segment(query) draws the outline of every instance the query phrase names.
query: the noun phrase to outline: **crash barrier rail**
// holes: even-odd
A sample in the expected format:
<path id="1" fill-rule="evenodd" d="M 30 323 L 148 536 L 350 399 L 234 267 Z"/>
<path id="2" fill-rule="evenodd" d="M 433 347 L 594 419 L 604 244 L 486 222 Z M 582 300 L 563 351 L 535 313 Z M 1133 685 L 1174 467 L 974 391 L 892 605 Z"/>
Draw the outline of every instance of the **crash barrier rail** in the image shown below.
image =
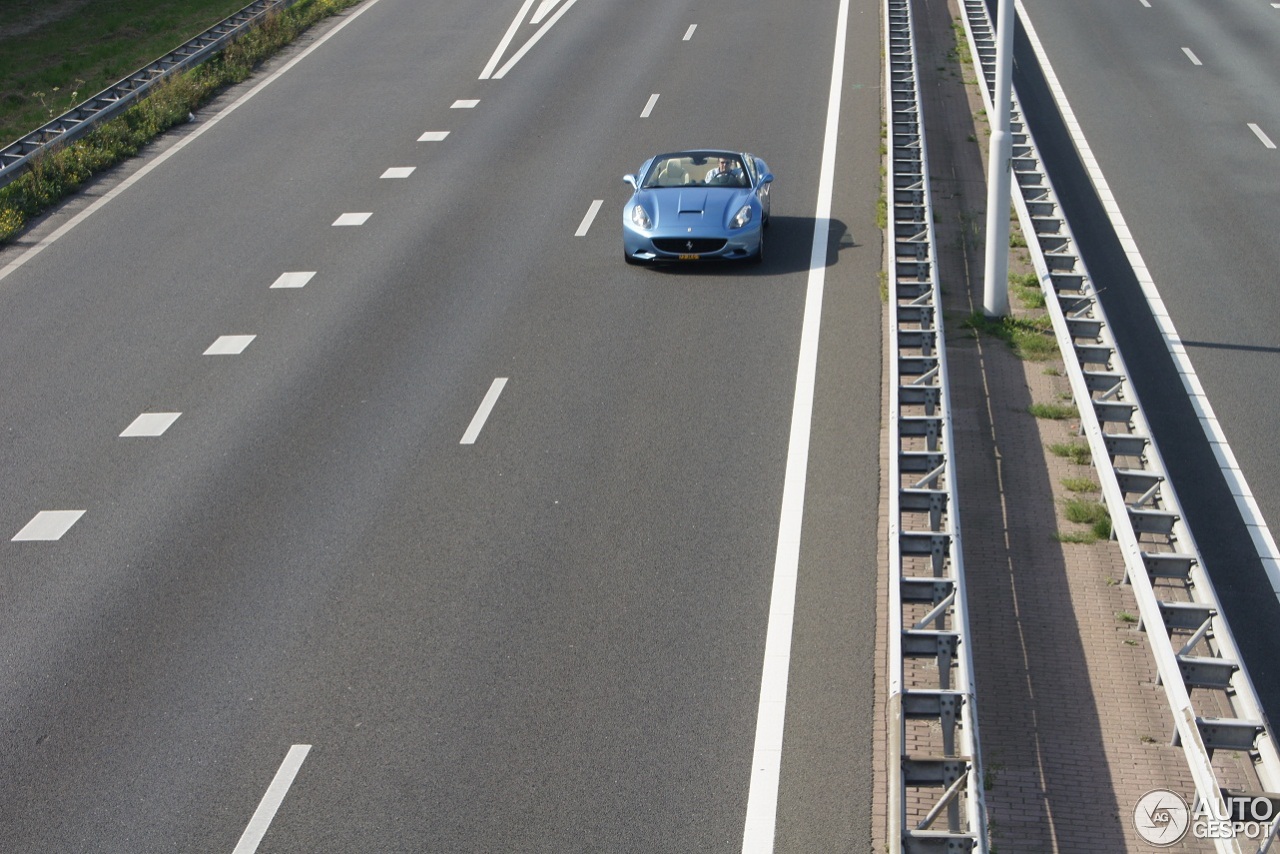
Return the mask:
<path id="1" fill-rule="evenodd" d="M 1011 123 L 1014 202 L 1064 360 L 1081 423 L 1126 566 L 1126 573 L 1174 719 L 1173 744 L 1181 744 L 1194 782 L 1197 807 L 1223 817 L 1243 799 L 1276 800 L 1280 785 L 1280 761 L 1274 740 L 1176 496 L 1123 359 L 1116 346 L 1103 308 L 1022 114 L 1015 89 Z M 995 32 L 985 0 L 961 0 L 970 52 L 981 67 L 982 96 L 989 116 L 993 114 L 996 49 Z M 1242 836 L 1214 840 L 1218 852 L 1280 851 L 1280 845 L 1272 846 L 1280 821 L 1272 821 L 1266 832 L 1252 839 Z"/>
<path id="2" fill-rule="evenodd" d="M 988 851 L 975 700 L 955 476 L 950 398 L 923 116 L 921 110 L 910 0 L 885 0 L 888 159 L 886 183 L 890 256 L 888 260 L 889 462 L 889 850 L 894 853 Z"/>
<path id="3" fill-rule="evenodd" d="M 68 144 L 89 132 L 94 126 L 117 115 L 134 103 L 159 82 L 201 63 L 225 47 L 232 40 L 252 27 L 266 15 L 293 5 L 298 0 L 257 0 L 171 52 L 128 76 L 0 151 L 0 188 L 15 180 L 33 159 L 56 147 Z"/>

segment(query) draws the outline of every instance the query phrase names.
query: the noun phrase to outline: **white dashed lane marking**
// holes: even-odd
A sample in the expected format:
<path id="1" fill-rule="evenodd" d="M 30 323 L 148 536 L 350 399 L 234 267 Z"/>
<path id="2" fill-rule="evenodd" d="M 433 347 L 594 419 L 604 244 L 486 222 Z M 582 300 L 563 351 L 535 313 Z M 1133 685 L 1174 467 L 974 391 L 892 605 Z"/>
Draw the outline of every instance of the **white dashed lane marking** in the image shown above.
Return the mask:
<path id="1" fill-rule="evenodd" d="M 63 510 L 61 511 L 41 511 L 13 537 L 11 541 L 57 541 L 84 515 L 85 510 Z"/>
<path id="2" fill-rule="evenodd" d="M 247 347 L 254 339 L 256 335 L 222 335 L 205 350 L 203 355 L 241 355 Z"/>
<path id="3" fill-rule="evenodd" d="M 603 203 L 603 200 L 594 200 L 591 204 L 588 210 L 575 233 L 575 236 L 585 236 L 588 232 Z"/>
<path id="4" fill-rule="evenodd" d="M 650 116 L 660 96 L 660 95 L 656 93 L 651 95 L 644 109 L 641 114 L 642 119 Z"/>
<path id="5" fill-rule="evenodd" d="M 449 131 L 429 131 L 422 134 L 418 139 L 418 141 L 427 142 L 438 141 L 442 141 L 449 135 Z"/>
<path id="6" fill-rule="evenodd" d="M 177 412 L 141 413 L 120 435 L 120 437 L 157 437 L 163 435 L 182 414 Z"/>
<path id="7" fill-rule="evenodd" d="M 416 167 L 393 167 L 385 170 L 380 177 L 382 179 L 400 179 L 409 177 L 415 171 Z"/>
<path id="8" fill-rule="evenodd" d="M 1193 52 L 1189 47 L 1183 47 L 1182 49 L 1184 53 L 1194 65 L 1199 66 L 1204 65 L 1201 61 Z"/>
<path id="9" fill-rule="evenodd" d="M 458 99 L 451 106 L 452 109 L 470 109 L 474 108 L 478 105 L 479 101 L 478 99 Z"/>
<path id="10" fill-rule="evenodd" d="M 507 382 L 507 378 L 503 377 L 494 380 L 490 387 L 462 438 L 460 444 L 474 444 L 485 424 Z"/>
<path id="11" fill-rule="evenodd" d="M 684 41 L 690 41 L 698 25 L 694 24 L 690 25 L 683 38 Z"/>
<path id="12" fill-rule="evenodd" d="M 313 271 L 299 271 L 297 272 L 288 272 L 281 274 L 271 286 L 271 288 L 302 288 L 317 274 Z"/>
<path id="13" fill-rule="evenodd" d="M 292 745 L 235 848 L 232 854 L 255 854 L 260 844 L 311 748 L 311 745 Z"/>
<path id="14" fill-rule="evenodd" d="M 350 212 L 343 214 L 331 224 L 336 227 L 361 226 L 371 217 L 372 212 Z"/>
<path id="15" fill-rule="evenodd" d="M 1248 126 L 1263 144 L 1267 149 L 1276 149 L 1277 145 L 1271 139 L 1256 123 L 1249 123 Z"/>

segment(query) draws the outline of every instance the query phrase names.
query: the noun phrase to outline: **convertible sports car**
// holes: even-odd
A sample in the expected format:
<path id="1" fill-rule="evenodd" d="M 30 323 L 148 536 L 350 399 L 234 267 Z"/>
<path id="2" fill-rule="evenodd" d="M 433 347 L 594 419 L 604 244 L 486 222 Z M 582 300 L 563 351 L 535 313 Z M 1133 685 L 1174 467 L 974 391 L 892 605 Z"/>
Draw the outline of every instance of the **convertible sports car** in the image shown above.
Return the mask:
<path id="1" fill-rule="evenodd" d="M 768 225 L 770 187 L 774 178 L 764 161 L 748 153 L 717 150 L 689 150 L 658 155 L 645 162 L 636 175 L 628 174 L 623 179 L 634 191 L 623 212 L 624 259 L 629 263 L 715 259 L 746 259 L 755 263 L 764 259 L 764 226 Z"/>

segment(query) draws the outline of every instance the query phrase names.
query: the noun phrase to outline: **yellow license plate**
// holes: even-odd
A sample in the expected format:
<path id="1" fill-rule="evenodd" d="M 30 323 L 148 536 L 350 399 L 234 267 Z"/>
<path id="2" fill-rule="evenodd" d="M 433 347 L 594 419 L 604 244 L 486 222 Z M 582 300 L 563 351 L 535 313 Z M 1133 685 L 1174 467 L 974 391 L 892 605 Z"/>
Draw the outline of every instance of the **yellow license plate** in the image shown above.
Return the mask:
<path id="1" fill-rule="evenodd" d="M 695 254 L 679 254 L 679 260 L 698 260 L 700 256 Z"/>

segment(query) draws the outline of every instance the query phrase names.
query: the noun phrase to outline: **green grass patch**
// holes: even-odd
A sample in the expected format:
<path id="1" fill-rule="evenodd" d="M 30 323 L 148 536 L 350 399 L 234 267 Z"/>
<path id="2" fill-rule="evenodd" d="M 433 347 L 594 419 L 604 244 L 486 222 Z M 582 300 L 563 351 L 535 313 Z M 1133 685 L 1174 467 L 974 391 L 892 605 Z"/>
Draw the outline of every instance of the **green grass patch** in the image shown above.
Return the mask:
<path id="1" fill-rule="evenodd" d="M 963 65 L 972 65 L 972 58 L 965 29 L 962 21 L 958 19 L 953 19 L 952 25 L 955 41 L 955 48 L 950 52 L 951 57 Z"/>
<path id="2" fill-rule="evenodd" d="M 1101 502 L 1077 498 L 1071 498 L 1065 504 L 1065 516 L 1069 521 L 1089 526 L 1089 532 L 1097 539 L 1108 539 L 1111 534 L 1111 519 L 1106 507 Z"/>
<path id="3" fill-rule="evenodd" d="M 1058 542 L 1068 544 L 1073 544 L 1090 545 L 1098 542 L 1099 538 L 1091 531 L 1077 531 L 1073 532 L 1055 532 L 1053 538 Z"/>
<path id="4" fill-rule="evenodd" d="M 1072 405 L 1035 403 L 1028 407 L 1028 412 L 1037 418 L 1049 420 L 1067 420 L 1078 416 L 1078 410 Z"/>
<path id="5" fill-rule="evenodd" d="M 1030 361 L 1045 361 L 1058 355 L 1057 343 L 1051 332 L 1051 319 L 1047 316 L 1028 318 L 1007 317 L 1001 318 L 988 318 L 981 311 L 970 314 L 961 324 L 979 334 L 990 335 L 1006 342 L 1020 358 Z"/>
<path id="6" fill-rule="evenodd" d="M 1093 524 L 1110 517 L 1104 504 L 1096 501 L 1072 498 L 1067 501 L 1065 507 L 1065 516 L 1070 521 L 1085 524 Z"/>
<path id="7" fill-rule="evenodd" d="M 144 144 L 178 123 L 224 88 L 247 78 L 256 66 L 314 23 L 355 4 L 360 0 L 303 0 L 284 12 L 268 16 L 258 27 L 247 33 L 204 64 L 155 87 L 149 96 L 112 121 L 99 125 L 82 139 L 39 157 L 25 173 L 0 191 L 0 244 L 5 242 L 21 231 L 27 222 L 72 192 L 93 175 L 137 153 Z M 161 50 L 148 52 L 146 59 L 119 72 L 119 78 L 179 45 L 186 38 L 170 36 Z M 193 30 L 190 37 L 226 15 L 224 13 Z M 116 4 L 92 4 L 133 9 L 137 3 L 123 2 Z M 42 118 L 16 135 L 21 135 L 46 121 Z M 68 77 L 77 73 L 74 63 L 67 68 Z M 1 41 L 7 51 L 12 38 Z M 228 12 L 244 6 L 237 1 Z M 133 25 L 144 28 L 149 25 L 139 21 Z"/>
<path id="8" fill-rule="evenodd" d="M 1031 309 L 1043 309 L 1046 305 L 1045 295 L 1039 286 L 1038 278 L 1035 272 L 1021 274 L 1009 274 L 1010 292 L 1021 302 L 1024 307 Z"/>
<path id="9" fill-rule="evenodd" d="M 1087 465 L 1091 463 L 1091 453 L 1087 444 L 1083 442 L 1070 442 L 1068 443 L 1056 443 L 1049 446 L 1050 452 L 1059 457 L 1068 459 L 1072 462 L 1081 465 Z"/>
<path id="10" fill-rule="evenodd" d="M 248 0 L 114 0 L 106 2 L 52 4 L 46 0 L 4 0 L 0 41 L 0 142 L 10 143 L 74 106 L 78 101 L 96 93 L 156 59 L 245 6 Z"/>
<path id="11" fill-rule="evenodd" d="M 1069 477 L 1061 480 L 1063 487 L 1069 491 L 1079 493 L 1097 492 L 1100 488 L 1098 484 L 1093 480 L 1089 478 Z"/>

